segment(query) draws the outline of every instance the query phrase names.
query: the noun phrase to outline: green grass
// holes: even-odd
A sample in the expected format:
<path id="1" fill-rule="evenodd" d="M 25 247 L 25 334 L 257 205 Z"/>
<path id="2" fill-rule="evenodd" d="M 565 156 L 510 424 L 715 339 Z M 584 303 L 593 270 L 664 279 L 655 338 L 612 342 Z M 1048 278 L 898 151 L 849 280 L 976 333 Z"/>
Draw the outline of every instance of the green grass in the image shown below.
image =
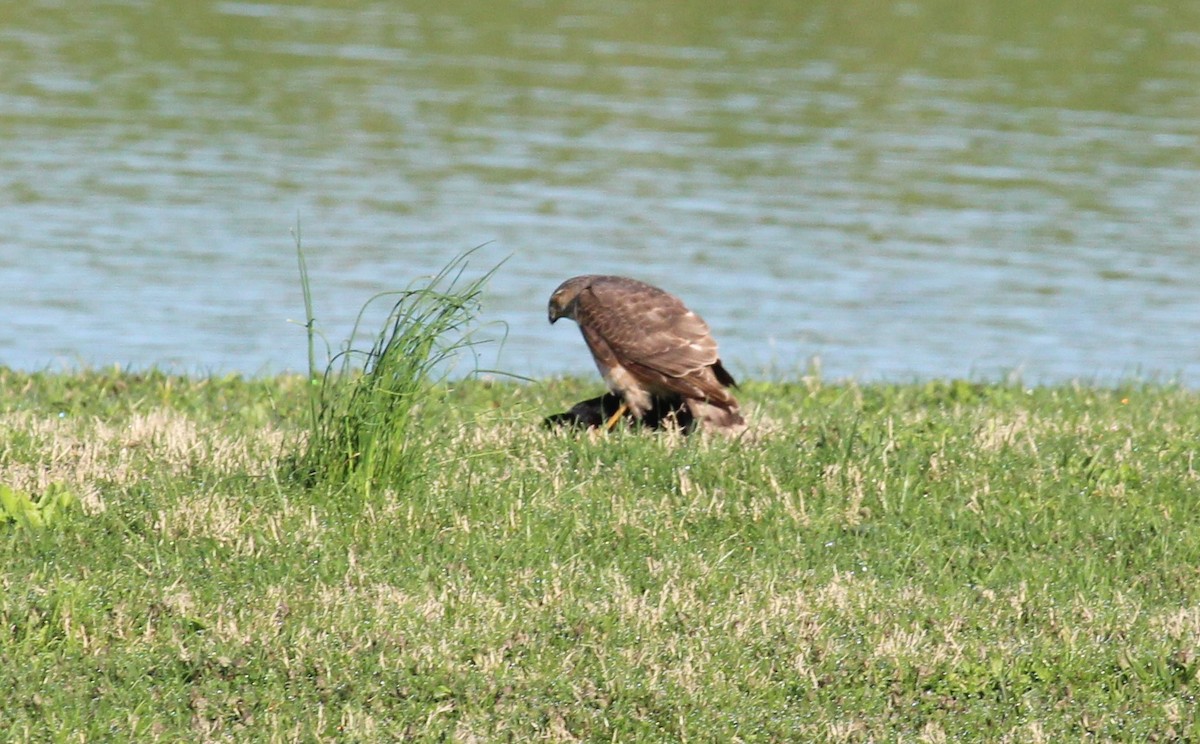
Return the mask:
<path id="1" fill-rule="evenodd" d="M 472 329 L 484 285 L 495 269 L 472 280 L 463 280 L 472 251 L 458 255 L 434 276 L 418 280 L 405 290 L 379 293 L 362 308 L 346 345 L 321 371 L 316 360 L 316 324 L 305 260 L 297 237 L 297 249 L 307 319 L 310 389 L 310 431 L 292 470 L 308 483 L 334 483 L 366 496 L 378 486 L 407 493 L 412 482 L 425 476 L 430 456 L 418 431 L 422 411 L 441 393 L 436 383 L 473 348 Z M 379 301 L 391 301 L 391 307 L 369 350 L 362 351 L 355 345 L 363 317 Z"/>
<path id="2" fill-rule="evenodd" d="M 367 490 L 299 482 L 281 473 L 308 434 L 310 385 L 302 377 L 194 379 L 111 370 L 46 375 L 0 371 L 0 483 L 30 495 L 69 488 L 76 502 L 46 527 L 0 523 L 0 736 L 6 740 L 469 741 L 1196 741 L 1200 736 L 1195 698 L 1200 679 L 1200 483 L 1196 459 L 1200 393 L 1166 386 L 1024 388 L 953 381 L 906 385 L 825 384 L 813 379 L 743 386 L 751 433 L 732 439 L 618 431 L 605 435 L 545 431 L 539 419 L 600 391 L 596 380 L 453 384 L 428 397 L 407 432 L 427 458 L 420 478 Z"/>

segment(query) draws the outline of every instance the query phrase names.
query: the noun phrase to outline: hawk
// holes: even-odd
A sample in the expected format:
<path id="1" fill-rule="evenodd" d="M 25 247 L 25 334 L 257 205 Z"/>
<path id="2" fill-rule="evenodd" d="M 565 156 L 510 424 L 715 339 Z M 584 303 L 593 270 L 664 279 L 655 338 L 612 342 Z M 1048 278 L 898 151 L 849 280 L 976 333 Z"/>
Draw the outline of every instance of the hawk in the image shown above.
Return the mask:
<path id="1" fill-rule="evenodd" d="M 608 387 L 622 399 L 621 407 L 604 425 L 610 430 L 627 410 L 639 419 L 655 408 L 656 397 L 681 400 L 695 421 L 722 430 L 740 430 L 745 424 L 737 403 L 727 388 L 737 386 L 733 377 L 723 367 L 707 323 L 672 294 L 637 280 L 620 276 L 586 275 L 568 279 L 556 289 L 549 300 L 548 317 L 551 324 L 563 316 L 576 321 Z"/>

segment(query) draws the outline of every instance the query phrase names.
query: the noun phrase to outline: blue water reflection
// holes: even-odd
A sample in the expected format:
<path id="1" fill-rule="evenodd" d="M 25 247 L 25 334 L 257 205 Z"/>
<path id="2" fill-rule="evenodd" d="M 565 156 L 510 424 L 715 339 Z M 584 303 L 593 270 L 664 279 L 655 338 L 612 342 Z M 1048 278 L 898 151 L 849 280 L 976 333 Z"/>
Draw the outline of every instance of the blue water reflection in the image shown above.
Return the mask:
<path id="1" fill-rule="evenodd" d="M 361 304 L 376 291 L 399 288 L 474 245 L 480 272 L 508 257 L 490 285 L 482 320 L 507 326 L 504 349 L 484 352 L 482 364 L 532 376 L 593 371 L 577 332 L 545 324 L 544 301 L 562 278 L 582 272 L 627 273 L 669 287 L 710 320 L 731 369 L 742 376 L 795 376 L 818 358 L 826 376 L 874 379 L 1020 375 L 1029 381 L 1109 381 L 1132 375 L 1200 381 L 1200 15 L 1150 1 L 1131 11 L 1051 3 L 1014 13 L 997 0 L 964 14 L 933 0 L 895 5 L 758 3 L 715 16 L 688 3 L 627 2 L 620 10 L 582 0 L 564 0 L 549 8 L 421 5 L 403 13 L 381 5 L 156 2 L 139 9 L 110 4 L 79 11 L 39 0 L 3 11 L 0 58 L 0 364 L 27 369 L 84 363 L 262 374 L 304 368 L 306 357 L 292 230 L 300 219 L 320 324 L 334 342 L 345 337 Z"/>

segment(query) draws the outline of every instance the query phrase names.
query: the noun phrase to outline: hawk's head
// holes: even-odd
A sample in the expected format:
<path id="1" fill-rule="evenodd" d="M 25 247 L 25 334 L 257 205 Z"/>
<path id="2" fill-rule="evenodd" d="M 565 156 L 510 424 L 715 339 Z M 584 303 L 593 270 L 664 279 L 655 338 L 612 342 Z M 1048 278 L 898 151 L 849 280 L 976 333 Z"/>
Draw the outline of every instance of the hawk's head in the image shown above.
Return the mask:
<path id="1" fill-rule="evenodd" d="M 563 317 L 575 319 L 575 309 L 579 294 L 589 286 L 592 276 L 578 276 L 563 282 L 553 293 L 549 301 L 548 312 L 548 319 L 551 324 Z"/>

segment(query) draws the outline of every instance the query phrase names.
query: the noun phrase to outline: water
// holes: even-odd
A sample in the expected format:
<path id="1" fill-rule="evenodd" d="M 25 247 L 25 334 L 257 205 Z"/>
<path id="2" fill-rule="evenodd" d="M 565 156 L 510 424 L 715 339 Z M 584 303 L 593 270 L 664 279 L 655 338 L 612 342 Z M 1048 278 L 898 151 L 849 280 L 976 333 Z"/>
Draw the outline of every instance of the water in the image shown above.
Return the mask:
<path id="1" fill-rule="evenodd" d="M 163 0 L 77 4 L 38 0 L 0 7 L 0 365 L 24 369 L 90 364 L 266 374 L 306 367 L 303 314 L 292 232 L 299 221 L 311 271 L 318 321 L 336 346 L 369 295 L 405 285 L 475 245 L 478 271 L 508 259 L 490 283 L 482 320 L 508 325 L 504 347 L 485 349 L 481 364 L 531 376 L 594 371 L 576 330 L 545 324 L 545 302 L 559 280 L 583 272 L 631 274 L 673 290 L 709 320 L 730 368 L 740 376 L 795 376 L 817 357 L 826 376 L 868 379 L 997 378 L 1016 371 L 1028 382 L 1110 381 L 1133 375 L 1200 383 L 1200 6 L 1164 0 L 1136 4 L 933 0 L 809 3 L 763 0 L 727 8 L 675 1 L 500 3 L 273 3 Z"/>

